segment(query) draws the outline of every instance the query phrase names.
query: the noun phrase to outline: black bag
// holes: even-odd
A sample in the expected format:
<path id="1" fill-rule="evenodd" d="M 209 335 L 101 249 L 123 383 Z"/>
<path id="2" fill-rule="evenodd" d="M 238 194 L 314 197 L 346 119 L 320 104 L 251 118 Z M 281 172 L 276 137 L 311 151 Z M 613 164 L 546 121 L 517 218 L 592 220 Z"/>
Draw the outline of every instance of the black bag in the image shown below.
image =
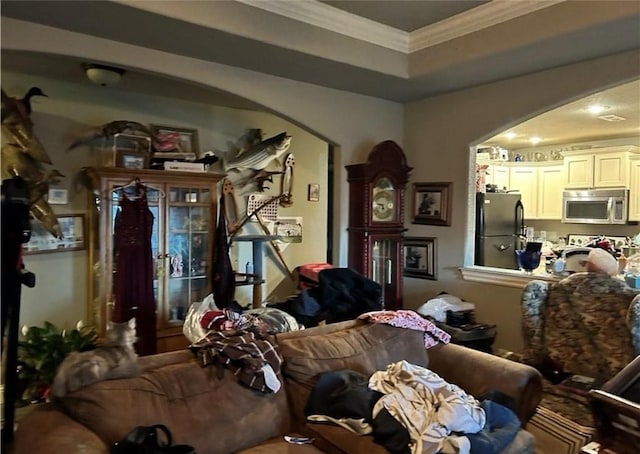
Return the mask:
<path id="1" fill-rule="evenodd" d="M 172 446 L 172 437 L 168 428 L 160 423 L 152 426 L 138 426 L 128 433 L 124 439 L 114 443 L 111 450 L 111 454 L 196 454 L 194 448 L 188 445 L 178 445 Z M 164 433 L 165 443 L 159 441 L 162 437 L 158 432 Z"/>

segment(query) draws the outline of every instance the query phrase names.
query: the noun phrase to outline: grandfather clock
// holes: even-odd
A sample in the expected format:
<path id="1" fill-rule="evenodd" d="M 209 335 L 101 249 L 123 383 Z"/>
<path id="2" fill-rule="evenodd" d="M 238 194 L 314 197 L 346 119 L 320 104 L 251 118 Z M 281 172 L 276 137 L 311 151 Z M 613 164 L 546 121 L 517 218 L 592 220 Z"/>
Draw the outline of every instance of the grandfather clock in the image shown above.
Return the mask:
<path id="1" fill-rule="evenodd" d="M 401 148 L 393 141 L 387 140 L 376 145 L 370 152 L 366 163 L 346 166 L 349 189 L 349 216 L 348 233 L 349 245 L 348 266 L 382 285 L 384 306 L 386 310 L 402 309 L 402 270 L 405 188 L 412 168 L 407 165 L 405 156 Z"/>

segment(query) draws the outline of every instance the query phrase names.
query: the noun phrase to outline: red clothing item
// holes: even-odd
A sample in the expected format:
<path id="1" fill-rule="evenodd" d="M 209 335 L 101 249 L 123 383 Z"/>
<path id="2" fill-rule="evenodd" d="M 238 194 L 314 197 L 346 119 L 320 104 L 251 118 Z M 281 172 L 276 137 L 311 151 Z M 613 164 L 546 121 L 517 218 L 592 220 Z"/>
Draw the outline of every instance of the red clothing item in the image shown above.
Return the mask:
<path id="1" fill-rule="evenodd" d="M 120 323 L 136 318 L 136 332 L 138 339 L 135 345 L 136 352 L 141 356 L 155 354 L 157 350 L 156 341 L 156 304 L 153 288 L 153 261 L 151 243 L 151 239 L 154 217 L 148 207 L 146 195 L 132 201 L 124 194 L 115 218 L 114 229 L 114 258 L 116 269 L 114 277 L 114 286 L 115 303 L 112 321 Z"/>
<path id="2" fill-rule="evenodd" d="M 432 322 L 424 318 L 415 312 L 408 310 L 398 310 L 396 311 L 375 311 L 362 314 L 357 318 L 373 323 L 384 323 L 396 327 L 410 329 L 424 332 L 424 338 L 425 348 L 430 348 L 436 345 L 440 342 L 446 344 L 450 342 L 451 336 L 445 331 L 439 328 Z"/>

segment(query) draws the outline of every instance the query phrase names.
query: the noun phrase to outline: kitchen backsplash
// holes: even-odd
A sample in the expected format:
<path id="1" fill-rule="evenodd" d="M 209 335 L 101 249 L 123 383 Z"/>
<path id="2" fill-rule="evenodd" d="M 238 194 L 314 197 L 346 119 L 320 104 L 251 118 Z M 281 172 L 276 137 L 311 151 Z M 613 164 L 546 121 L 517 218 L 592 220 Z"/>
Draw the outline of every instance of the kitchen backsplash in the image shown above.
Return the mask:
<path id="1" fill-rule="evenodd" d="M 565 237 L 570 234 L 592 235 L 621 236 L 627 236 L 632 237 L 640 233 L 640 225 L 606 225 L 584 224 L 569 224 L 558 221 L 544 220 L 525 220 L 525 224 L 529 227 L 533 227 L 535 232 L 545 231 L 548 232 L 556 232 L 558 237 Z"/>

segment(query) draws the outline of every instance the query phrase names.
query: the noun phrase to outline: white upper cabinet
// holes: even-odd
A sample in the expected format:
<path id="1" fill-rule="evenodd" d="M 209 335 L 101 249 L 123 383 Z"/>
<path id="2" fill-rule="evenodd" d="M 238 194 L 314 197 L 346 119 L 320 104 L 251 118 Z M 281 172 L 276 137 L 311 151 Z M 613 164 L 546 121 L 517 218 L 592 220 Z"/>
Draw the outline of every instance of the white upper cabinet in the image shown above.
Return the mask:
<path id="1" fill-rule="evenodd" d="M 566 180 L 564 186 L 566 188 L 588 188 L 593 187 L 593 169 L 594 155 L 577 155 L 575 156 L 565 156 L 564 161 Z"/>
<path id="2" fill-rule="evenodd" d="M 564 158 L 565 176 L 566 178 L 564 188 L 569 189 L 629 187 L 630 169 L 630 157 L 639 151 L 637 146 L 621 146 L 619 147 L 609 147 L 576 152 L 567 152 Z"/>
<path id="3" fill-rule="evenodd" d="M 508 190 L 510 187 L 510 176 L 509 167 L 502 165 L 489 165 L 487 172 L 487 183 L 496 185 L 498 189 L 502 190 L 504 189 Z"/>
<path id="4" fill-rule="evenodd" d="M 564 182 L 564 166 L 560 162 L 556 164 L 529 165 L 523 166 L 515 164 L 510 169 L 510 190 L 519 190 L 525 213 L 525 219 L 539 219 L 560 220 L 562 215 L 562 193 Z"/>
<path id="5" fill-rule="evenodd" d="M 537 218 L 542 219 L 561 219 L 562 215 L 562 194 L 564 183 L 564 166 L 560 164 L 558 165 L 547 166 L 538 168 L 537 183 Z"/>
<path id="6" fill-rule="evenodd" d="M 525 219 L 529 219 L 537 217 L 537 168 L 533 166 L 510 167 L 510 180 L 511 184 L 509 189 L 518 191 L 521 195 L 521 201 L 524 207 L 524 215 Z"/>

